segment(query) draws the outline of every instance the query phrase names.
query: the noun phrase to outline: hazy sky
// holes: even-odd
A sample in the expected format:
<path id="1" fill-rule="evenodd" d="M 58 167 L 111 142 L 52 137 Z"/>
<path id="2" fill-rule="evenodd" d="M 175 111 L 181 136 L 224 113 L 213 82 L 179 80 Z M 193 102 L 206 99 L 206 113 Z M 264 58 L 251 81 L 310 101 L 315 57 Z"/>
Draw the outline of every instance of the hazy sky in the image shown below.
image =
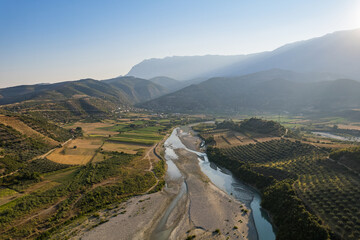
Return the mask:
<path id="1" fill-rule="evenodd" d="M 126 74 L 132 66 L 147 58 L 158 58 L 177 55 L 192 55 L 221 54 L 227 55 L 242 54 L 271 50 L 287 43 L 319 36 L 333 31 L 360 28 L 360 0 L 304 0 L 300 1 L 282 0 L 145 0 L 14 0 L 0 0 L 0 87 L 46 82 L 73 80 L 84 78 L 104 79 Z"/>

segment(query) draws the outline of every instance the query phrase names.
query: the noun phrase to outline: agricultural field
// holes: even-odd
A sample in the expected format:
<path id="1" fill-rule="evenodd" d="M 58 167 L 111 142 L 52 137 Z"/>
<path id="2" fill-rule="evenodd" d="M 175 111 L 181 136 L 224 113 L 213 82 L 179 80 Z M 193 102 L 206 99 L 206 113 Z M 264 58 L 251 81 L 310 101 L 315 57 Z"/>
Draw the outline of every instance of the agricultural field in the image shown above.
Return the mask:
<path id="1" fill-rule="evenodd" d="M 351 130 L 360 131 L 360 123 L 358 119 L 354 119 L 336 116 L 323 116 L 319 115 L 319 116 L 313 115 L 306 116 L 300 115 L 296 116 L 296 115 L 286 115 L 280 114 L 282 115 L 259 115 L 258 118 L 264 119 L 270 121 L 270 120 L 278 122 L 285 127 L 293 131 L 296 130 L 300 130 L 304 132 L 319 131 L 334 131 L 334 127 L 339 129 L 339 133 L 341 133 L 341 130 Z M 240 121 L 250 117 L 245 115 L 243 116 L 239 116 L 233 121 Z M 216 119 L 219 121 L 223 121 L 224 119 L 220 120 Z"/>
<path id="2" fill-rule="evenodd" d="M 111 127 L 114 125 L 114 121 L 103 121 L 101 122 L 87 123 L 81 122 L 77 122 L 70 125 L 64 126 L 69 129 L 79 127 L 81 127 L 83 132 L 83 136 L 86 137 L 92 137 L 96 136 L 101 137 L 108 137 L 109 135 L 113 135 L 117 133 L 113 131 L 108 131 L 103 128 Z"/>
<path id="3" fill-rule="evenodd" d="M 201 131 L 201 134 L 200 134 L 203 139 L 208 139 L 209 137 L 213 140 L 212 145 L 221 148 L 227 148 L 244 145 L 253 144 L 258 143 L 256 142 L 261 142 L 273 140 L 277 140 L 281 139 L 280 137 L 266 136 L 268 135 L 259 134 L 255 134 L 248 132 L 238 132 L 233 130 L 225 129 L 213 129 L 211 130 Z"/>
<path id="4" fill-rule="evenodd" d="M 200 136 L 204 139 L 211 138 L 211 142 L 210 145 L 221 148 L 227 148 L 237 146 L 252 144 L 259 142 L 264 142 L 274 140 L 279 140 L 285 137 L 287 139 L 291 141 L 300 141 L 303 143 L 310 144 L 322 148 L 344 148 L 353 146 L 356 143 L 345 141 L 341 141 L 334 139 L 330 139 L 322 137 L 312 133 L 307 130 L 301 131 L 297 127 L 290 129 L 289 127 L 287 131 L 287 136 L 275 136 L 271 134 L 267 134 L 245 130 L 238 131 L 230 129 L 224 128 L 217 128 L 215 123 L 203 123 L 193 127 L 195 131 L 199 132 Z M 289 123 L 295 121 L 294 123 L 304 122 L 310 122 L 310 120 L 306 120 L 301 117 L 297 118 L 288 118 Z M 241 124 L 242 121 L 238 120 L 233 123 Z M 294 120 L 298 119 L 297 121 Z"/>
<path id="5" fill-rule="evenodd" d="M 130 154 L 136 154 L 140 151 L 144 151 L 165 137 L 166 128 L 163 124 L 166 122 L 158 123 L 154 121 L 150 121 L 147 116 L 139 119 L 139 115 L 136 119 L 105 120 L 101 122 L 87 123 L 80 122 L 65 126 L 70 129 L 81 127 L 83 133 L 83 137 L 72 140 L 68 143 L 60 148 L 55 150 L 50 154 L 46 158 L 52 161 L 63 164 L 79 165 L 83 165 L 93 161 L 98 162 L 106 158 L 101 152 L 113 151 L 122 152 Z"/>
<path id="6" fill-rule="evenodd" d="M 318 148 L 308 144 L 304 144 L 298 141 L 293 142 L 293 141 L 283 139 L 279 140 L 273 140 L 261 142 L 229 148 L 225 148 L 221 151 L 231 159 L 235 161 L 240 161 L 246 163 L 262 163 L 279 161 L 305 155 L 310 155 L 314 153 L 321 152 Z"/>
<path id="7" fill-rule="evenodd" d="M 352 123 L 350 124 L 337 124 L 337 127 L 340 129 L 357 130 L 360 131 L 360 123 Z M 334 125 L 329 125 L 329 127 L 334 127 Z"/>
<path id="8" fill-rule="evenodd" d="M 83 165 L 91 161 L 94 156 L 99 148 L 103 145 L 103 139 L 89 138 L 79 138 L 71 141 L 64 146 L 55 150 L 49 155 L 46 158 L 54 162 L 62 164 L 79 165 Z"/>
<path id="9" fill-rule="evenodd" d="M 142 150 L 148 147 L 149 146 L 144 146 L 136 144 L 122 143 L 116 143 L 107 141 L 102 147 L 103 150 L 106 151 L 113 151 L 124 152 L 130 154 L 135 154 L 140 150 Z"/>
<path id="10" fill-rule="evenodd" d="M 38 132 L 48 137 L 59 132 L 56 136 L 60 144 L 54 147 L 41 142 L 29 139 L 24 135 L 10 127 L 0 124 L 0 135 L 5 137 L 1 143 L 2 154 L 8 157 L 10 152 L 15 158 L 20 149 L 33 150 L 28 153 L 23 150 L 21 161 L 15 160 L 0 161 L 0 166 L 6 164 L 7 169 L 0 178 L 0 239 L 47 239 L 73 221 L 83 221 L 93 216 L 94 212 L 119 203 L 133 196 L 161 190 L 164 183 L 162 179 L 165 173 L 164 160 L 160 157 L 162 150 L 160 143 L 174 126 L 188 123 L 197 119 L 177 116 L 173 117 L 166 117 L 132 113 L 120 118 L 93 122 L 85 121 L 65 125 L 66 129 L 47 125 L 41 130 L 41 120 L 24 119 Z M 70 133 L 70 140 L 65 133 Z M 7 146 L 14 146 L 13 150 Z"/>
<path id="11" fill-rule="evenodd" d="M 146 172 L 132 168 L 132 161 L 142 157 L 140 156 L 117 153 L 106 153 L 109 157 L 105 160 L 97 163 L 76 167 L 71 167 L 42 175 L 41 182 L 28 185 L 23 194 L 11 201 L 5 204 L 0 206 L 0 213 L 1 234 L 2 238 L 34 238 L 42 234 L 45 239 L 52 230 L 57 230 L 59 226 L 75 217 L 80 217 L 87 213 L 103 207 L 110 203 L 122 201 L 126 196 L 130 196 L 144 192 L 149 188 L 156 183 L 155 175 L 150 172 Z M 106 185 L 98 184 L 110 178 L 113 180 Z M 42 233 L 45 229 L 49 229 L 50 232 Z"/>
<path id="12" fill-rule="evenodd" d="M 345 239 L 360 239 L 360 204 L 358 200 L 360 197 L 360 178 L 358 175 L 351 172 L 343 166 L 325 159 L 319 160 L 314 164 L 312 159 L 307 159 L 298 166 L 304 168 L 303 173 L 298 175 L 299 179 L 294 184 L 295 187 L 299 195 L 316 215 L 320 217 L 332 230 Z"/>
<path id="13" fill-rule="evenodd" d="M 208 155 L 210 160 L 229 169 L 234 169 L 233 173 L 241 179 L 258 187 L 266 196 L 264 202 L 265 206 L 275 206 L 277 201 L 283 201 L 280 196 L 295 194 L 310 213 L 318 218 L 324 229 L 329 229 L 329 233 L 344 239 L 354 240 L 360 238 L 360 204 L 358 200 L 360 196 L 360 185 L 359 162 L 353 158 L 359 156 L 357 148 L 351 151 L 335 151 L 339 147 L 344 147 L 354 146 L 354 144 L 328 140 L 321 140 L 320 145 L 317 138 L 303 141 L 301 137 L 297 139 L 291 138 L 273 139 L 269 140 L 265 138 L 256 139 L 256 143 L 245 144 L 229 147 L 218 143 L 216 129 L 200 132 L 201 136 L 214 137 L 216 143 L 208 148 Z M 274 208 L 269 210 L 276 219 L 286 219 L 286 213 Z M 282 183 L 286 184 L 290 183 L 293 192 L 284 192 L 280 195 L 271 196 L 281 189 Z M 281 234 L 286 235 L 288 229 L 280 229 Z M 334 159 L 328 157 L 332 151 L 336 152 L 330 156 Z M 282 223 L 280 225 L 287 226 L 288 225 Z M 298 228 L 294 224 L 293 228 Z M 298 211 L 301 212 L 301 206 Z"/>
<path id="14" fill-rule="evenodd" d="M 137 121 L 125 122 L 121 122 L 117 123 L 113 126 L 102 129 L 116 132 L 118 133 L 110 138 L 109 137 L 109 141 L 116 143 L 125 143 L 143 145 L 147 145 L 149 146 L 154 144 L 163 138 L 166 128 L 162 125 L 160 123 L 156 123 L 152 121 L 146 120 L 135 120 Z"/>
<path id="15" fill-rule="evenodd" d="M 3 115 L 0 115 L 0 123 L 10 127 L 23 134 L 29 137 L 35 138 L 39 138 L 43 140 L 47 143 L 53 146 L 55 146 L 59 144 L 59 142 L 46 136 L 27 125 L 17 117 L 11 117 Z"/>

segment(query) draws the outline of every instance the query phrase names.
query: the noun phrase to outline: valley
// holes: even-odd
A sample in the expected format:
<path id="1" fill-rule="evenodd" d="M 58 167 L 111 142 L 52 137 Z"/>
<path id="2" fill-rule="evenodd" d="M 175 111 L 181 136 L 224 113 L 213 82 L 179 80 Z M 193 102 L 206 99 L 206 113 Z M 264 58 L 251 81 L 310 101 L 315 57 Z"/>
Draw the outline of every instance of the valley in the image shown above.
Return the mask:
<path id="1" fill-rule="evenodd" d="M 1 106 L 0 208 L 1 239 L 151 239 L 248 239 L 252 240 L 297 239 L 340 239 L 353 240 L 359 236 L 358 221 L 359 206 L 356 201 L 359 178 L 356 150 L 350 150 L 359 144 L 356 140 L 360 135 L 355 109 L 351 110 L 351 114 L 337 111 L 319 112 L 270 114 L 264 112 L 256 114 L 247 112 L 220 111 L 216 113 L 197 114 L 166 112 L 137 108 L 148 101 L 137 97 L 143 90 L 136 88 L 136 79 L 131 90 L 132 104 L 123 105 L 105 94 L 87 92 L 88 96 L 68 95 L 59 100 L 50 99 L 40 91 L 39 96 L 42 100 L 27 100 Z M 81 100 L 99 106 L 80 104 L 82 110 L 69 109 L 58 110 L 62 103 Z M 108 81 L 119 86 L 119 81 L 131 81 L 135 79 L 123 78 Z M 293 214 L 287 216 L 282 209 L 292 210 Z M 190 105 L 194 112 L 198 105 Z M 297 230 L 306 230 L 306 236 Z M 160 97 L 150 101 L 162 101 Z M 261 79 L 255 74 L 252 78 Z M 349 157 L 338 157 L 343 154 Z"/>
<path id="2" fill-rule="evenodd" d="M 75 123 L 65 126 L 62 131 L 68 135 L 69 139 L 63 138 L 64 143 L 55 145 L 43 145 L 48 147 L 35 152 L 33 147 L 30 155 L 16 155 L 21 153 L 12 152 L 6 142 L 2 144 L 4 156 L 0 159 L 2 166 L 0 207 L 1 225 L 1 238 L 46 238 L 56 230 L 74 221 L 83 221 L 91 216 L 94 211 L 115 203 L 120 203 L 132 196 L 157 191 L 163 187 L 164 162 L 160 156 L 161 147 L 153 144 L 155 140 L 161 141 L 174 124 L 185 122 L 181 119 L 158 119 L 148 115 L 130 114 L 125 118 L 117 120 L 89 123 Z M 114 139 L 111 137 L 124 134 L 124 137 Z M 22 141 L 26 144 L 28 139 L 24 136 Z M 28 125 L 16 123 L 16 125 L 25 126 L 30 129 Z M 17 131 L 8 126 L 7 131 Z M 21 139 L 19 132 L 13 135 Z M 38 139 L 39 143 L 45 144 L 42 139 Z M 83 130 L 80 126 L 84 126 Z"/>
<path id="3" fill-rule="evenodd" d="M 326 148 L 319 147 L 317 142 L 301 141 L 299 136 L 290 136 L 289 130 L 279 137 L 274 136 L 277 125 L 266 124 L 267 134 L 256 132 L 224 129 L 229 124 L 217 125 L 221 128 L 216 131 L 214 121 L 176 128 L 164 143 L 165 150 L 164 155 L 168 168 L 165 178 L 166 184 L 163 191 L 142 197 L 132 199 L 105 214 L 106 220 L 101 226 L 88 230 L 93 223 L 86 225 L 74 239 L 97 239 L 104 236 L 108 239 L 118 239 L 119 235 L 127 233 L 128 238 L 141 239 L 229 239 L 275 239 L 275 233 L 278 239 L 304 239 L 303 235 L 295 231 L 294 227 L 271 222 L 284 217 L 274 210 L 270 210 L 271 219 L 267 217 L 267 213 L 260 205 L 264 207 L 275 192 L 271 191 L 283 191 L 269 188 L 266 184 L 276 184 L 274 188 L 290 184 L 294 190 L 291 194 L 295 194 L 301 201 L 302 207 L 307 209 L 311 223 L 305 223 L 306 227 L 300 227 L 301 231 L 306 230 L 306 237 L 321 239 L 328 239 L 327 234 L 332 238 L 336 235 L 349 239 L 356 239 L 358 230 L 346 234 L 343 229 L 350 229 L 357 225 L 356 215 L 358 210 L 353 197 L 349 203 L 354 207 L 353 211 L 345 210 L 349 215 L 339 213 L 347 206 L 340 203 L 348 201 L 346 196 L 353 195 L 359 180 L 357 173 L 346 169 L 349 166 L 357 166 L 355 162 L 340 165 L 332 160 L 326 159 L 331 148 L 338 149 L 338 140 L 328 143 Z M 209 162 L 204 151 L 204 143 L 191 128 L 197 130 L 208 145 Z M 328 199 L 329 206 L 319 207 L 319 199 Z M 275 198 L 268 207 L 285 204 L 277 202 L 284 200 Z M 132 221 L 145 223 L 136 228 L 129 228 Z M 340 219 L 343 228 L 335 227 L 339 225 L 332 219 Z M 290 222 L 299 224 L 295 214 Z M 297 211 L 295 207 L 290 205 L 285 209 Z M 354 144 L 343 142 L 344 146 L 350 147 Z M 241 141 L 232 139 L 236 133 Z M 329 198 L 328 192 L 339 197 Z M 260 194 L 246 183 L 259 189 Z M 249 164 L 250 168 L 243 168 L 242 164 Z M 333 209 L 334 214 L 329 214 L 328 208 Z M 243 159 L 248 159 L 243 163 L 235 163 Z M 222 167 L 231 168 L 231 172 Z M 259 176 L 253 176 L 252 170 Z M 340 183 L 343 191 L 339 192 Z M 223 154 L 218 162 L 219 154 Z M 294 230 L 290 234 L 289 227 Z M 315 134 L 314 139 L 320 139 Z M 216 137 L 222 134 L 223 138 Z M 334 206 L 335 202 L 341 205 Z M 216 149 L 221 149 L 218 154 Z M 265 201 L 261 200 L 265 195 Z M 248 137 L 252 140 L 247 142 Z"/>
<path id="4" fill-rule="evenodd" d="M 360 240 L 360 0 L 278 1 L 219 1 L 197 0 L 168 1 L 0 0 L 0 171 L 0 240 Z"/>

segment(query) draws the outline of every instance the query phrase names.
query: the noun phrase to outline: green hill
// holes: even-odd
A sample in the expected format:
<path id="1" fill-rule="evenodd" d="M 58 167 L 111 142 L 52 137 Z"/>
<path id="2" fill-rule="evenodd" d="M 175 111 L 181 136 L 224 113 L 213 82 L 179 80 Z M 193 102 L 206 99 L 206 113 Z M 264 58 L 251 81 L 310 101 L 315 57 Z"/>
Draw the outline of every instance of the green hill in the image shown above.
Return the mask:
<path id="1" fill-rule="evenodd" d="M 7 104 L 25 101 L 28 100 L 65 100 L 71 98 L 94 97 L 105 99 L 111 101 L 119 101 L 123 103 L 129 103 L 125 95 L 118 90 L 113 88 L 105 83 L 91 79 L 84 79 L 84 80 L 65 82 L 58 83 L 52 84 L 47 84 L 24 86 L 19 86 L 2 89 L 0 89 L 0 96 L 1 94 L 0 104 Z"/>
<path id="2" fill-rule="evenodd" d="M 70 120 L 77 120 L 89 117 L 93 117 L 97 118 L 106 116 L 113 111 L 120 108 L 129 107 L 136 103 L 158 97 L 166 93 L 166 89 L 150 81 L 131 77 L 121 77 L 102 81 L 88 79 L 50 84 L 26 85 L 0 89 L 0 102 L 1 108 L 11 112 L 30 113 L 44 117 L 55 121 L 66 122 Z"/>
<path id="3" fill-rule="evenodd" d="M 268 135 L 271 136 L 275 136 L 279 137 L 284 135 L 286 133 L 286 129 L 280 124 L 274 121 L 269 121 L 261 119 L 255 118 L 249 118 L 251 119 L 246 119 L 239 123 L 235 122 L 231 120 L 226 120 L 222 122 L 216 122 L 216 128 L 219 129 L 229 129 L 240 132 L 249 132 Z"/>
<path id="4" fill-rule="evenodd" d="M 102 81 L 102 83 L 105 83 L 114 89 L 116 89 L 125 95 L 128 100 L 132 103 L 136 103 L 146 101 L 163 95 L 169 91 L 167 89 L 151 81 L 139 78 L 131 77 L 119 77 L 111 79 Z"/>
<path id="5" fill-rule="evenodd" d="M 158 76 L 160 77 L 155 77 L 148 80 L 163 87 L 169 91 L 170 92 L 172 92 L 180 89 L 185 86 L 185 83 L 174 79 L 172 78 L 167 77 L 163 76 Z"/>
<path id="6" fill-rule="evenodd" d="M 7 116 L 3 115 L 0 124 L 0 175 L 5 175 L 16 170 L 24 168 L 28 165 L 28 161 L 31 160 L 35 157 L 47 152 L 61 143 L 66 141 L 72 137 L 72 135 L 69 130 L 64 129 L 56 125 L 51 123 L 46 119 L 37 117 L 37 118 L 25 115 L 13 114 L 8 114 Z M 14 123 L 3 122 L 3 118 L 7 118 L 14 122 Z M 33 131 L 31 135 L 29 135 L 29 130 Z M 18 123 L 24 124 L 22 126 Z"/>

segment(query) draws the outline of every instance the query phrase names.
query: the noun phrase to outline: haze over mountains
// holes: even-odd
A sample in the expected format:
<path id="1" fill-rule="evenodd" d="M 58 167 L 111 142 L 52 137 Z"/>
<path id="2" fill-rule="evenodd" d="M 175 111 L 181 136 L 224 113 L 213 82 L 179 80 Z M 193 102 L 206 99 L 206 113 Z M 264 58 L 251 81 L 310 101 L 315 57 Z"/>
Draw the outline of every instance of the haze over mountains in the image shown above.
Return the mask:
<path id="1" fill-rule="evenodd" d="M 192 112 L 222 112 L 259 111 L 270 112 L 285 111 L 292 112 L 335 111 L 341 109 L 348 109 L 360 107 L 360 82 L 346 79 L 342 79 L 330 81 L 314 82 L 305 82 L 295 81 L 302 78 L 303 74 L 279 69 L 264 71 L 238 77 L 224 77 L 212 78 L 197 85 L 192 85 L 175 92 L 147 102 L 138 104 L 138 106 L 159 111 Z"/>
<path id="2" fill-rule="evenodd" d="M 29 102 L 38 104 L 36 108 L 76 112 L 77 114 L 110 111 L 121 106 L 131 106 L 137 103 L 138 107 L 161 111 L 184 112 L 218 111 L 223 112 L 246 111 L 263 111 L 276 112 L 281 111 L 298 112 L 331 111 L 351 109 L 360 107 L 360 82 L 354 81 L 360 79 L 360 29 L 356 30 L 337 32 L 321 37 L 286 45 L 273 51 L 255 54 L 234 56 L 202 56 L 174 57 L 146 60 L 133 67 L 128 75 L 136 75 L 103 80 L 88 79 L 50 84 L 27 85 L 0 89 L 0 105 L 19 103 L 16 107 L 20 108 L 26 105 L 25 109 L 29 109 Z"/>
<path id="3" fill-rule="evenodd" d="M 232 56 L 201 56 L 169 57 L 161 59 L 148 59 L 136 65 L 129 71 L 128 75 L 149 79 L 158 76 L 165 76 L 180 80 L 188 80 L 196 78 L 202 78 L 238 76 L 250 73 L 277 68 L 301 72 L 310 72 L 327 73 L 357 80 L 360 80 L 360 69 L 358 64 L 360 61 L 360 29 L 336 32 L 321 37 L 289 44 L 285 45 L 270 52 L 264 52 L 255 54 Z M 259 41 L 266 41 L 266 39 L 259 39 Z"/>

